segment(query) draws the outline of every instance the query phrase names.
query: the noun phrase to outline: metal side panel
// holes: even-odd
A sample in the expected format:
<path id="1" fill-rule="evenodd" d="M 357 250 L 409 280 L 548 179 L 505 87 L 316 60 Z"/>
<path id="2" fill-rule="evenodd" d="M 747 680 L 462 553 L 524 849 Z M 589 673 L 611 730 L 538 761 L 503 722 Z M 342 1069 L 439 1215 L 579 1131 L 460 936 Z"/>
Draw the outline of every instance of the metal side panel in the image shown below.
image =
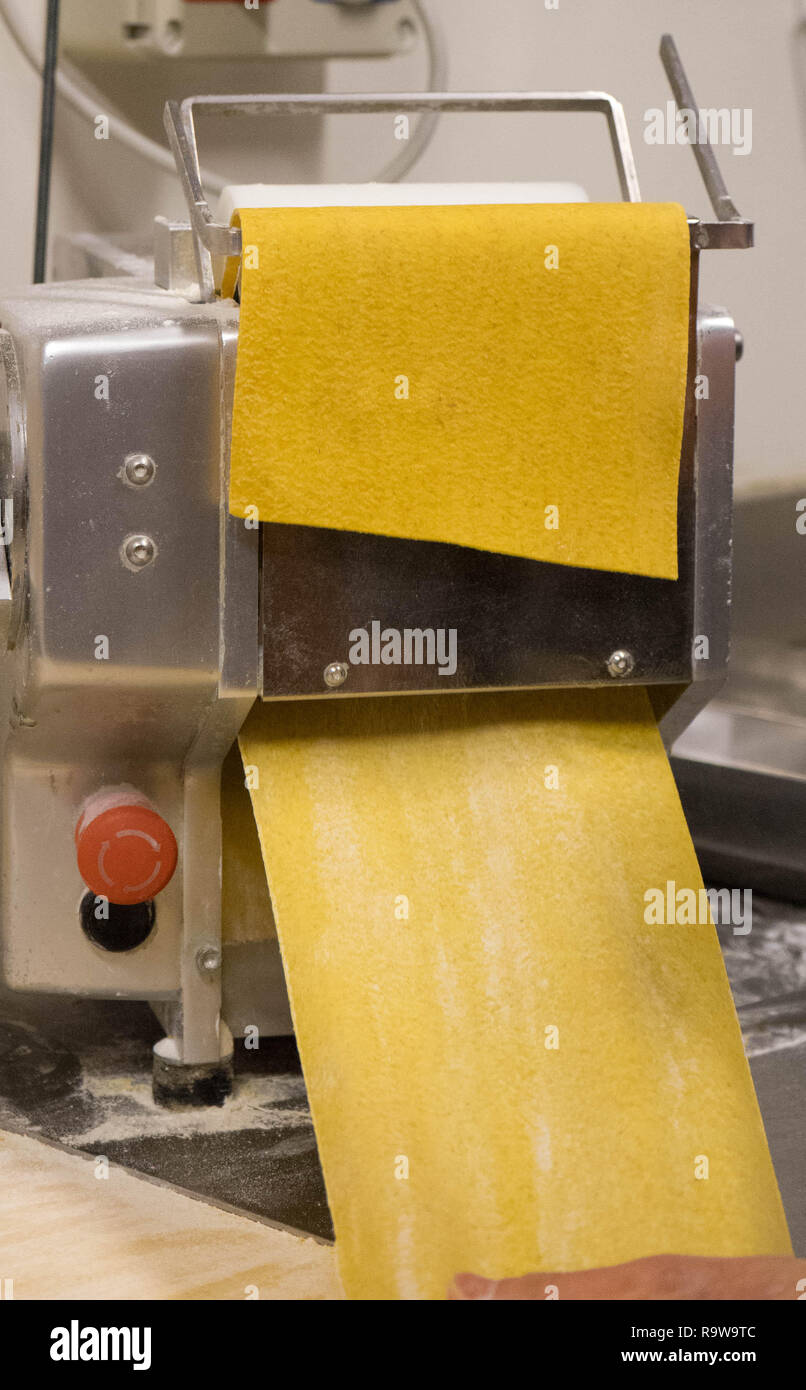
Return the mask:
<path id="1" fill-rule="evenodd" d="M 208 1008 L 194 981 L 193 956 L 200 943 L 220 936 L 218 768 L 255 693 L 257 552 L 256 539 L 227 524 L 224 390 L 221 370 L 234 306 L 197 308 L 171 295 L 128 282 L 101 281 L 40 287 L 0 301 L 0 320 L 15 346 L 26 426 L 26 448 L 3 487 L 25 495 L 12 548 L 12 577 L 23 611 L 16 645 L 2 662 L 8 732 L 3 767 L 2 957 L 4 978 L 16 988 L 160 999 L 184 993 L 185 1010 L 210 1015 L 197 1034 L 214 1028 L 218 1008 Z M 148 938 L 133 950 L 108 951 L 91 942 L 80 925 L 78 906 L 86 891 L 75 863 L 74 826 L 83 800 L 98 787 L 130 782 L 152 800 L 174 831 L 181 850 L 177 872 L 155 901 L 156 923 Z M 229 562 L 253 613 L 226 630 L 224 597 Z M 148 485 L 132 486 L 123 465 L 131 454 L 148 454 L 155 470 Z M 139 568 L 126 562 L 126 540 L 145 535 L 152 548 L 149 561 Z M 188 834 L 194 854 L 203 858 L 189 873 Z M 214 986 L 202 982 L 213 1003 Z"/>

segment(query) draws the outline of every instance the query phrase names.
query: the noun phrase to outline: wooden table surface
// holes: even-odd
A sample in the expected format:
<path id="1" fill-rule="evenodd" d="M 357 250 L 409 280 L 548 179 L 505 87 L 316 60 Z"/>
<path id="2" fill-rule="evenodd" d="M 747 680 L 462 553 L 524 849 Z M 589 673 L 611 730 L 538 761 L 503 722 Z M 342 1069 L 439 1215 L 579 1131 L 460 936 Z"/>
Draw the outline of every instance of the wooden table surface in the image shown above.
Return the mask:
<path id="1" fill-rule="evenodd" d="M 111 1163 L 105 1178 L 103 1161 L 8 1131 L 0 1131 L 0 1291 L 17 1299 L 215 1300 L 219 1299 L 328 1300 L 341 1298 L 332 1246 L 223 1210 L 160 1182 L 143 1178 Z"/>

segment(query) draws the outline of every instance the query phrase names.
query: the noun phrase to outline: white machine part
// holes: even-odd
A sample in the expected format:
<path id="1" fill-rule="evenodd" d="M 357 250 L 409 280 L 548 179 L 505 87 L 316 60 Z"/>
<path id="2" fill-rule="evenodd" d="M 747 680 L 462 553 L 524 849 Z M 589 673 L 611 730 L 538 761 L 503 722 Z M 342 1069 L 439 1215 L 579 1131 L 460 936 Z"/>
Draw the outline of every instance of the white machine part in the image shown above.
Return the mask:
<path id="1" fill-rule="evenodd" d="M 65 51 L 78 58 L 105 59 L 166 57 L 232 59 L 268 56 L 299 58 L 342 58 L 388 56 L 407 51 L 417 39 L 417 10 L 410 0 L 63 0 L 62 32 Z"/>
<path id="2" fill-rule="evenodd" d="M 372 182 L 363 184 L 297 185 L 262 184 L 228 185 L 221 194 L 217 208 L 217 220 L 229 222 L 236 209 L 254 207 L 402 206 L 561 203 L 588 202 L 587 194 L 581 186 L 572 183 L 529 182 L 473 183 L 420 183 L 386 184 Z"/>

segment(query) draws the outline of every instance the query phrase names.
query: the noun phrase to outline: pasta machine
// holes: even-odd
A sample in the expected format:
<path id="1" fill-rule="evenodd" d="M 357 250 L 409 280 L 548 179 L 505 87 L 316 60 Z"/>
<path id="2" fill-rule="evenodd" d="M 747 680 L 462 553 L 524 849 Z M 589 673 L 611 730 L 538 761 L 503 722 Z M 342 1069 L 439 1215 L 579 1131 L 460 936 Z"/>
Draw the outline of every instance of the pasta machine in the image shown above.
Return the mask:
<path id="1" fill-rule="evenodd" d="M 2 697 L 7 710 L 2 782 L 2 970 L 14 989 L 150 1001 L 166 1031 L 154 1049 L 157 1098 L 221 1103 L 231 1082 L 233 1035 L 290 1031 L 276 939 L 250 943 L 222 913 L 221 769 L 247 795 L 231 749 L 253 701 L 494 688 L 639 683 L 648 687 L 669 743 L 710 697 L 724 675 L 728 652 L 731 487 L 736 333 L 728 312 L 698 303 L 700 251 L 751 246 L 753 227 L 735 212 L 708 142 L 694 146 L 716 219 L 690 219 L 691 277 L 689 371 L 679 489 L 679 577 L 675 581 L 573 568 L 435 544 L 238 520 L 227 513 L 228 447 L 238 335 L 238 302 L 216 291 L 222 263 L 240 252 L 240 232 L 210 210 L 203 190 L 194 126 L 198 110 L 232 113 L 596 112 L 607 119 L 624 199 L 641 199 L 624 114 L 618 102 L 601 93 L 363 96 L 205 96 L 166 105 L 166 126 L 189 207 L 186 223 L 156 220 L 153 262 L 96 237 L 75 240 L 87 276 L 20 290 L 0 298 L 3 539 L 4 553 Z M 339 681 L 349 632 L 377 613 L 411 630 L 459 629 L 463 636 L 452 673 L 427 665 L 357 665 L 345 690 Z M 366 197 L 377 202 L 527 200 L 542 196 L 533 185 L 475 187 L 369 185 Z M 663 57 L 679 107 L 695 105 L 673 44 L 665 39 Z M 270 912 L 264 884 L 236 886 L 226 910 Z M 339 189 L 275 190 L 275 199 L 339 200 Z"/>

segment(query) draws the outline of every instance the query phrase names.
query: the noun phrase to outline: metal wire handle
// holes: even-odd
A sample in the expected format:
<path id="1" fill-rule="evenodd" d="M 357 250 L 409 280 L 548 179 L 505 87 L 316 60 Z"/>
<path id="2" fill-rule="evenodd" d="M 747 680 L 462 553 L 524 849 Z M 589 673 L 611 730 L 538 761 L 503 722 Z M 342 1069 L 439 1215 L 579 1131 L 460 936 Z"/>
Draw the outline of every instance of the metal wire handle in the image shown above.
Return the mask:
<path id="1" fill-rule="evenodd" d="M 623 199 L 632 203 L 642 200 L 623 106 L 604 92 L 518 93 L 492 94 L 445 93 L 362 95 L 319 94 L 287 95 L 234 94 L 190 96 L 180 103 L 172 100 L 165 105 L 164 123 L 188 206 L 201 301 L 206 302 L 216 298 L 212 256 L 239 256 L 242 250 L 240 229 L 215 221 L 203 189 L 193 112 L 202 108 L 226 115 L 284 114 L 297 115 L 366 114 L 421 112 L 594 112 L 606 116 Z M 753 245 L 753 223 L 741 218 L 729 196 L 709 139 L 693 144 L 694 153 L 718 222 L 690 219 L 692 245 L 697 249 L 742 249 Z M 668 34 L 663 36 L 659 52 L 679 109 L 697 109 L 674 39 Z"/>
<path id="2" fill-rule="evenodd" d="M 214 255 L 235 256 L 241 253 L 241 230 L 215 221 L 204 193 L 195 132 L 194 111 L 205 108 L 226 115 L 281 114 L 302 115 L 403 113 L 428 111 L 479 112 L 594 112 L 606 116 L 623 199 L 639 203 L 641 197 L 625 115 L 621 104 L 604 92 L 582 93 L 511 93 L 494 95 L 458 93 L 359 95 L 319 94 L 287 96 L 267 95 L 208 95 L 188 97 L 180 103 L 168 100 L 165 109 L 165 125 L 187 202 L 193 235 L 201 298 L 205 301 L 215 298 L 212 259 Z"/>

